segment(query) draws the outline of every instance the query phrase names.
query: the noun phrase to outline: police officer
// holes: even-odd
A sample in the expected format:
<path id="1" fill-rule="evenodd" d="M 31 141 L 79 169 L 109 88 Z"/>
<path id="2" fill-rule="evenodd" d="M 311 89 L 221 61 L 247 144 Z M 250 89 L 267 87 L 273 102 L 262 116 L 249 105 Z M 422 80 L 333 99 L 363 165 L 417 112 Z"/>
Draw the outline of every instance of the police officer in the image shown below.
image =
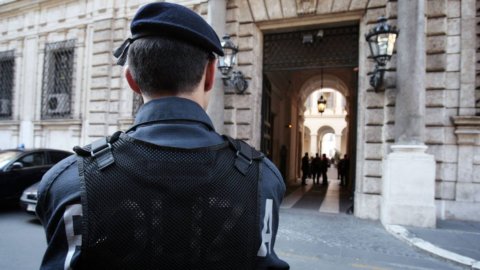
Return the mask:
<path id="1" fill-rule="evenodd" d="M 125 77 L 132 90 L 142 95 L 145 102 L 136 116 L 134 126 L 126 133 L 118 132 L 82 148 L 74 148 L 76 154 L 60 162 L 45 175 L 40 184 L 37 214 L 45 228 L 48 244 L 40 269 L 289 269 L 288 264 L 277 257 L 274 248 L 279 219 L 278 214 L 285 187 L 279 171 L 268 159 L 244 142 L 217 134 L 205 111 L 213 84 L 216 67 L 215 54 L 224 55 L 215 31 L 197 14 L 182 6 L 164 2 L 145 5 L 138 10 L 131 24 L 131 37 L 114 53 L 121 65 L 125 64 Z"/>

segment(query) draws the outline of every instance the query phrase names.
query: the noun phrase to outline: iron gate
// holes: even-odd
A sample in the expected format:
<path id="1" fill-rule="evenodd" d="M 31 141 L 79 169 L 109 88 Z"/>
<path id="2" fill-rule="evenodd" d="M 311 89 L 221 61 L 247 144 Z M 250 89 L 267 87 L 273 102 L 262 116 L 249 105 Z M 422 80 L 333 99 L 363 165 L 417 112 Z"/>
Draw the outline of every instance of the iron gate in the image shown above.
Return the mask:
<path id="1" fill-rule="evenodd" d="M 328 28 L 323 29 L 319 27 L 313 30 L 305 30 L 292 32 L 268 34 L 264 35 L 264 71 L 269 71 L 290 70 L 341 67 L 356 67 L 358 63 L 359 30 L 357 25 L 355 26 Z"/>

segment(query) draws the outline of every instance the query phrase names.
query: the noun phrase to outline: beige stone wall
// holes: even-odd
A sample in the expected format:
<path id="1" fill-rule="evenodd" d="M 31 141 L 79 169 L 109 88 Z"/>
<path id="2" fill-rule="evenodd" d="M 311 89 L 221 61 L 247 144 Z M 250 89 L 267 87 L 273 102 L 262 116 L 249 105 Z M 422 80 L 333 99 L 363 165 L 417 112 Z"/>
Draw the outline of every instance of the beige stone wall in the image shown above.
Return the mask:
<path id="1" fill-rule="evenodd" d="M 108 1 L 94 0 L 72 1 L 45 1 L 28 1 L 2 2 L 0 6 L 0 51 L 15 49 L 15 75 L 13 120 L 2 121 L 0 134 L 7 139 L 2 140 L 1 148 L 14 147 L 21 143 L 25 143 L 27 147 L 50 147 L 71 150 L 72 146 L 87 143 L 96 138 L 110 133 L 132 122 L 132 94 L 125 86 L 121 77 L 122 68 L 115 66 L 111 51 L 128 36 L 128 24 L 139 5 L 145 1 L 134 0 L 126 1 Z M 75 50 L 72 101 L 72 116 L 68 119 L 41 120 L 41 101 L 43 77 L 44 50 L 46 43 L 68 40 L 75 39 Z"/>
<path id="2" fill-rule="evenodd" d="M 111 52 L 129 35 L 128 26 L 136 10 L 146 0 L 84 0 L 80 1 L 48 0 L 34 1 L 23 0 L 19 1 L 0 1 L 0 51 L 14 50 L 16 57 L 13 120 L 0 121 L 0 148 L 14 147 L 23 142 L 29 147 L 50 147 L 70 149 L 74 145 L 87 143 L 95 138 L 107 135 L 118 129 L 126 129 L 132 122 L 132 95 L 122 78 L 122 68 L 115 66 Z M 246 76 L 250 85 L 245 95 L 225 92 L 225 132 L 231 136 L 247 140 L 258 148 L 260 147 L 262 80 L 263 34 L 273 31 L 356 20 L 360 26 L 358 87 L 356 183 L 355 210 L 358 217 L 378 219 L 382 186 L 383 161 L 394 142 L 395 82 L 395 55 L 388 67 L 385 90 L 377 93 L 370 88 L 367 74 L 375 66 L 367 58 L 369 53 L 364 40 L 364 33 L 373 27 L 378 17 L 384 15 L 395 25 L 397 16 L 396 0 L 228 0 L 226 31 L 239 46 L 239 68 Z M 468 144 L 460 143 L 451 117 L 459 115 L 466 116 L 475 114 L 475 99 L 480 97 L 477 57 L 477 17 L 478 0 L 427 0 L 426 79 L 426 142 L 429 153 L 434 155 L 436 160 L 436 193 L 438 217 L 471 219 L 471 211 L 480 205 L 480 149 L 478 141 Z M 59 41 L 75 38 L 75 72 L 72 119 L 44 121 L 40 116 L 44 47 L 47 42 Z M 290 157 L 297 155 L 295 148 L 303 135 L 299 115 L 303 105 L 298 103 L 301 99 L 293 100 L 302 82 L 294 82 L 291 87 L 291 104 L 284 117 L 289 117 L 293 126 L 299 126 L 301 130 L 292 131 L 290 138 Z M 207 0 L 178 0 L 206 18 L 208 7 Z M 290 167 L 297 167 L 297 160 L 292 158 L 289 162 Z M 289 178 L 297 177 L 292 169 Z M 277 104 L 276 110 L 280 110 L 282 104 Z"/>
<path id="3" fill-rule="evenodd" d="M 437 166 L 436 173 L 436 199 L 445 200 L 454 200 L 458 152 L 454 131 L 453 123 L 449 119 L 458 113 L 459 101 L 461 62 L 461 1 L 440 1 L 440 5 L 435 5 L 433 1 L 429 1 L 428 9 L 427 38 L 427 69 L 426 88 L 427 110 L 426 123 L 427 127 L 426 138 L 426 144 L 430 147 L 427 151 L 435 156 Z"/>
<path id="4" fill-rule="evenodd" d="M 240 46 L 239 61 L 241 69 L 251 81 L 248 95 L 225 99 L 229 105 L 228 109 L 232 111 L 244 109 L 253 110 L 252 114 L 254 119 L 250 123 L 251 127 L 247 134 L 259 146 L 260 130 L 260 122 L 262 74 L 262 37 L 264 33 L 271 31 L 279 31 L 283 28 L 301 27 L 342 21 L 353 20 L 359 21 L 360 29 L 365 29 L 366 25 L 374 24 L 378 16 L 386 14 L 387 1 L 310 1 L 276 0 L 255 1 L 229 1 L 229 14 L 235 11 L 236 15 L 228 16 L 229 20 L 227 26 L 229 33 Z M 372 152 L 369 148 L 383 145 L 384 141 L 381 133 L 374 133 L 379 129 L 383 131 L 382 127 L 368 127 L 368 141 L 372 143 L 363 147 L 365 126 L 359 123 L 359 151 L 357 161 L 357 178 L 359 195 L 358 214 L 362 217 L 378 218 L 381 171 L 381 156 L 365 159 L 364 149 Z M 369 79 L 364 75 L 373 67 L 361 60 L 360 67 L 360 78 L 364 81 Z M 364 107 L 359 106 L 359 118 L 361 123 L 366 112 Z M 235 127 L 236 120 L 230 122 L 233 137 L 240 126 Z M 363 46 L 360 51 L 360 58 L 368 56 Z M 293 83 L 292 89 L 303 84 L 301 82 Z M 366 86 L 369 82 L 361 84 Z M 376 139 L 380 134 L 380 139 Z"/>
<path id="5" fill-rule="evenodd" d="M 230 12 L 238 12 L 237 16 L 228 16 L 231 20 L 228 25 L 229 32 L 240 45 L 239 61 L 242 69 L 252 81 L 248 96 L 239 97 L 250 101 L 244 103 L 260 107 L 258 97 L 261 90 L 261 78 L 258 74 L 261 66 L 261 37 L 264 32 L 275 29 L 312 24 L 320 24 L 331 20 L 346 18 L 356 12 L 361 12 L 359 21 L 362 34 L 360 42 L 359 89 L 357 151 L 357 171 L 356 214 L 361 217 L 378 219 L 382 182 L 383 159 L 390 151 L 390 146 L 394 143 L 395 85 L 395 55 L 389 65 L 389 70 L 386 75 L 386 88 L 384 92 L 376 93 L 369 87 L 367 72 L 373 70 L 373 64 L 365 60 L 369 53 L 363 43 L 363 34 L 374 25 L 377 18 L 384 14 L 393 25 L 397 16 L 396 1 L 381 0 L 377 1 L 295 1 L 265 0 L 263 1 L 239 1 L 237 6 L 235 1 L 230 1 Z M 462 194 L 456 191 L 458 175 L 457 167 L 459 155 L 457 142 L 451 117 L 461 113 L 470 114 L 468 107 L 472 108 L 471 101 L 475 87 L 472 83 L 473 68 L 471 36 L 476 27 L 468 27 L 470 12 L 476 10 L 473 1 L 445 0 L 428 0 L 427 5 L 427 27 L 426 124 L 426 143 L 429 147 L 428 152 L 434 155 L 437 163 L 436 178 L 436 197 L 438 201 L 451 201 L 462 200 Z M 236 104 L 238 97 L 229 99 L 229 110 L 234 111 L 242 108 Z M 259 126 L 248 131 L 251 138 L 260 138 L 255 132 Z M 236 120 L 229 121 L 234 136 L 239 127 L 235 127 Z M 446 211 L 444 207 L 439 216 L 444 218 Z M 261 116 L 257 113 L 253 113 L 254 118 Z M 259 124 L 254 119 L 250 124 Z"/>
<path id="6" fill-rule="evenodd" d="M 367 7 L 360 23 L 359 58 L 359 76 L 357 114 L 358 121 L 357 124 L 357 147 L 356 172 L 355 215 L 362 218 L 378 219 L 380 212 L 380 205 L 382 185 L 382 176 L 383 160 L 386 156 L 389 150 L 389 146 L 393 141 L 394 96 L 395 80 L 395 66 L 396 58 L 394 54 L 391 63 L 387 65 L 388 70 L 385 75 L 385 91 L 375 92 L 371 87 L 367 73 L 374 70 L 374 63 L 366 58 L 371 54 L 364 39 L 364 35 L 376 24 L 377 17 L 385 15 L 391 24 L 395 24 L 396 16 L 396 3 L 385 1 L 371 1 L 369 6 Z"/>

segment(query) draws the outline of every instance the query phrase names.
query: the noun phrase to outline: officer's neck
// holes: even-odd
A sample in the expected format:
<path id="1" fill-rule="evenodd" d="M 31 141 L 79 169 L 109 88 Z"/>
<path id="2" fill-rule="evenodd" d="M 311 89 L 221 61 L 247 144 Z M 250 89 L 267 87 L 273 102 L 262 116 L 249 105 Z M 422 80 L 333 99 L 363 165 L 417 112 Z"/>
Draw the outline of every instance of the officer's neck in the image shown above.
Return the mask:
<path id="1" fill-rule="evenodd" d="M 195 102 L 201 106 L 205 111 L 207 109 L 209 96 L 209 91 L 204 91 L 199 87 L 198 87 L 191 92 L 173 94 L 171 93 L 159 91 L 156 93 L 152 95 L 146 95 L 142 94 L 143 99 L 145 104 L 146 103 L 152 100 L 168 97 L 178 97 L 188 99 Z"/>

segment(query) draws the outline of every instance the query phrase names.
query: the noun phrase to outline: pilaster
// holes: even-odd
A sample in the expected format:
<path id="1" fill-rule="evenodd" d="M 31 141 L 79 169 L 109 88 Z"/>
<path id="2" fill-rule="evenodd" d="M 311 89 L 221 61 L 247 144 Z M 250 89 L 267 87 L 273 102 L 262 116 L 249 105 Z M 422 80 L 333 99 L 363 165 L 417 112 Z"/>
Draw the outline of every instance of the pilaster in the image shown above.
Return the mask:
<path id="1" fill-rule="evenodd" d="M 207 110 L 207 113 L 211 119 L 214 125 L 216 131 L 221 134 L 225 132 L 224 127 L 224 110 L 225 106 L 224 95 L 224 87 L 221 73 L 217 69 L 217 72 L 213 88 L 211 91 L 209 103 Z M 208 22 L 219 36 L 219 39 L 222 40 L 223 35 L 226 34 L 226 22 L 227 4 L 227 0 L 216 0 L 214 1 L 208 1 L 208 11 L 207 20 Z"/>
<path id="2" fill-rule="evenodd" d="M 310 156 L 312 156 L 314 157 L 317 152 L 318 154 L 318 136 L 315 132 L 315 134 L 311 134 L 310 145 Z"/>
<path id="3" fill-rule="evenodd" d="M 397 2 L 398 12 L 397 22 L 400 32 L 397 45 L 397 83 L 395 105 L 395 144 L 391 147 L 392 153 L 388 154 L 384 162 L 382 175 L 383 179 L 380 219 L 384 225 L 394 224 L 425 227 L 435 227 L 436 223 L 435 192 L 435 163 L 434 156 L 424 153 L 427 148 L 424 144 L 425 139 L 426 83 L 426 63 L 425 40 L 426 33 L 425 0 Z"/>

